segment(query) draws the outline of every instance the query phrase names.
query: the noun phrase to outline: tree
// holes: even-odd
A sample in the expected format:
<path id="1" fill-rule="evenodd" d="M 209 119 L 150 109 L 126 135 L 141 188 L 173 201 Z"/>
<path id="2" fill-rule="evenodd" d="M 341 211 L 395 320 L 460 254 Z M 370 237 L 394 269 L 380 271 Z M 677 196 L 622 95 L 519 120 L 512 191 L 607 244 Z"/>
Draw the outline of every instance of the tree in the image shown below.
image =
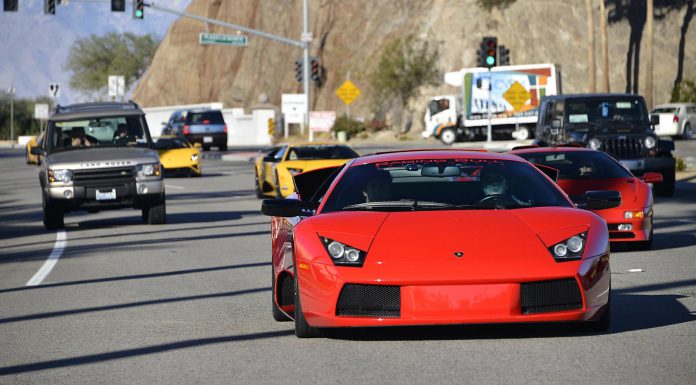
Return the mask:
<path id="1" fill-rule="evenodd" d="M 646 105 L 650 110 L 653 106 L 653 35 L 654 37 L 653 28 L 654 11 L 653 8 L 653 0 L 646 0 L 647 10 L 646 30 L 647 48 L 646 80 L 645 97 Z"/>
<path id="2" fill-rule="evenodd" d="M 139 36 L 128 32 L 121 34 L 112 32 L 102 36 L 91 35 L 87 38 L 78 40 L 71 47 L 66 68 L 73 72 L 70 81 L 70 86 L 75 89 L 93 93 L 103 93 L 106 88 L 109 75 L 124 75 L 127 90 L 143 74 L 150 62 L 159 44 L 159 39 L 151 34 Z"/>
<path id="3" fill-rule="evenodd" d="M 678 86 L 674 88 L 672 95 L 671 102 L 685 102 L 696 103 L 696 81 L 687 79 L 681 81 Z"/>
<path id="4" fill-rule="evenodd" d="M 386 46 L 380 57 L 379 64 L 370 77 L 378 112 L 383 112 L 387 110 L 394 110 L 394 130 L 401 130 L 402 115 L 410 100 L 418 96 L 420 87 L 428 85 L 438 85 L 440 80 L 440 72 L 437 67 L 437 61 L 439 57 L 438 49 L 429 45 L 427 41 L 417 40 L 410 35 L 404 39 L 397 39 Z"/>
<path id="5" fill-rule="evenodd" d="M 594 19 L 593 4 L 593 0 L 585 0 L 587 15 L 587 39 L 588 47 L 587 45 L 588 53 L 588 92 L 592 93 L 596 93 L 596 71 L 595 48 Z"/>
<path id="6" fill-rule="evenodd" d="M 490 11 L 494 8 L 504 9 L 516 1 L 514 0 L 476 0 L 477 4 L 482 8 L 488 11 Z"/>
<path id="7" fill-rule="evenodd" d="M 600 57 L 602 74 L 601 89 L 602 92 L 610 92 L 609 68 L 608 45 L 607 20 L 607 15 L 605 3 L 605 0 L 599 0 L 600 8 Z"/>
<path id="8" fill-rule="evenodd" d="M 37 135 L 40 129 L 40 125 L 38 121 L 33 118 L 34 114 L 34 104 L 41 103 L 49 104 L 50 109 L 53 101 L 47 97 L 40 97 L 35 99 L 15 98 L 13 102 L 14 114 L 14 138 L 23 135 Z M 6 140 L 10 138 L 11 125 L 10 100 L 12 97 L 7 91 L 0 91 L 0 140 Z"/>

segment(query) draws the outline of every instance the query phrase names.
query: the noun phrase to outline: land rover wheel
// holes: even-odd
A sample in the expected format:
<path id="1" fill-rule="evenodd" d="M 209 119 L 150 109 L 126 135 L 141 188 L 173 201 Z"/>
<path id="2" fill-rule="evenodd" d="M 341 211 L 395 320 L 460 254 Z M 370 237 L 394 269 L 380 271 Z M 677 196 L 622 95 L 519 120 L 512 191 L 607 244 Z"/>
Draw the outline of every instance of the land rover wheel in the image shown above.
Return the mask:
<path id="1" fill-rule="evenodd" d="M 440 135 L 440 140 L 441 140 L 443 144 L 449 145 L 453 144 L 456 140 L 457 136 L 455 130 L 450 128 L 447 128 L 442 131 Z"/>
<path id="2" fill-rule="evenodd" d="M 164 200 L 162 201 L 156 204 L 142 209 L 143 220 L 147 222 L 148 224 L 153 225 L 166 224 L 166 204 Z"/>
<path id="3" fill-rule="evenodd" d="M 64 227 L 64 212 L 59 208 L 52 204 L 42 195 L 43 219 L 44 227 L 49 230 L 58 229 Z"/>
<path id="4" fill-rule="evenodd" d="M 664 197 L 670 197 L 674 195 L 675 187 L 675 169 L 673 168 L 662 170 L 663 182 L 654 185 L 654 190 L 657 196 Z"/>

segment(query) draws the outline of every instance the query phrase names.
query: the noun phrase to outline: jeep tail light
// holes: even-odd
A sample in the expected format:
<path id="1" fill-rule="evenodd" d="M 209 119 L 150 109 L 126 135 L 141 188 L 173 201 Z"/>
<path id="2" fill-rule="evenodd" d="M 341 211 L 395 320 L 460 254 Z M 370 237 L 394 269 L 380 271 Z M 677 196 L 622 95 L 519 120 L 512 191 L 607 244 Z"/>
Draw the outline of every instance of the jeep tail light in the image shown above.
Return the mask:
<path id="1" fill-rule="evenodd" d="M 210 124 L 210 120 L 203 120 L 203 124 Z"/>
<path id="2" fill-rule="evenodd" d="M 227 133 L 228 131 L 227 125 L 225 123 L 224 128 L 224 133 Z"/>
<path id="3" fill-rule="evenodd" d="M 679 120 L 678 115 L 674 115 L 673 119 L 673 123 L 679 123 Z"/>
<path id="4" fill-rule="evenodd" d="M 183 128 L 183 133 L 184 135 L 188 135 L 189 133 L 189 125 L 184 125 Z"/>

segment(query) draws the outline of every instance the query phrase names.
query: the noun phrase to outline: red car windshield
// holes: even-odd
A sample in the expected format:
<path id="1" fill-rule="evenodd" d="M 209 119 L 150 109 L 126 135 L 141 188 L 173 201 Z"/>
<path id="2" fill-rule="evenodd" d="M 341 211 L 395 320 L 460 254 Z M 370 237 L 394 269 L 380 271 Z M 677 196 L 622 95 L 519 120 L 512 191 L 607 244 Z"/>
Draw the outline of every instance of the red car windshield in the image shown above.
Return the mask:
<path id="1" fill-rule="evenodd" d="M 610 158 L 607 154 L 595 151 L 570 151 L 566 152 L 550 152 L 528 153 L 517 154 L 531 163 L 544 165 L 559 170 L 559 175 L 558 179 L 598 179 L 629 178 L 634 176 L 616 161 Z"/>
<path id="2" fill-rule="evenodd" d="M 534 167 L 523 162 L 489 159 L 435 159 L 431 160 L 409 160 L 362 165 L 349 168 L 337 183 L 327 200 L 321 212 L 348 210 L 363 210 L 386 211 L 460 209 L 508 209 L 545 206 L 571 206 L 560 191 Z"/>

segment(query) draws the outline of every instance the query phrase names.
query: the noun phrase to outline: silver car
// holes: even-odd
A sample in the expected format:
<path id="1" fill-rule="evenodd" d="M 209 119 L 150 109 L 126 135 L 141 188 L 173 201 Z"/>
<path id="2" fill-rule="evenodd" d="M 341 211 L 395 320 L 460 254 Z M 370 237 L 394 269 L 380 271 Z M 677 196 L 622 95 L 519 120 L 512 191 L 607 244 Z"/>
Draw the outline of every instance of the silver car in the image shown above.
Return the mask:
<path id="1" fill-rule="evenodd" d="M 42 146 L 33 148 L 32 153 L 43 157 L 39 178 L 42 191 L 43 221 L 47 230 L 64 227 L 64 216 L 66 212 L 81 210 L 91 212 L 109 209 L 132 208 L 141 209 L 143 220 L 151 224 L 165 224 L 166 215 L 164 186 L 158 153 L 154 149 L 143 111 L 134 103 L 86 103 L 67 106 L 58 106 L 50 118 Z"/>
<path id="2" fill-rule="evenodd" d="M 693 128 L 696 123 L 696 104 L 690 103 L 672 103 L 655 106 L 650 115 L 655 115 L 659 116 L 659 123 L 655 127 L 655 133 L 660 136 L 670 136 L 682 139 L 691 139 L 693 136 Z"/>

